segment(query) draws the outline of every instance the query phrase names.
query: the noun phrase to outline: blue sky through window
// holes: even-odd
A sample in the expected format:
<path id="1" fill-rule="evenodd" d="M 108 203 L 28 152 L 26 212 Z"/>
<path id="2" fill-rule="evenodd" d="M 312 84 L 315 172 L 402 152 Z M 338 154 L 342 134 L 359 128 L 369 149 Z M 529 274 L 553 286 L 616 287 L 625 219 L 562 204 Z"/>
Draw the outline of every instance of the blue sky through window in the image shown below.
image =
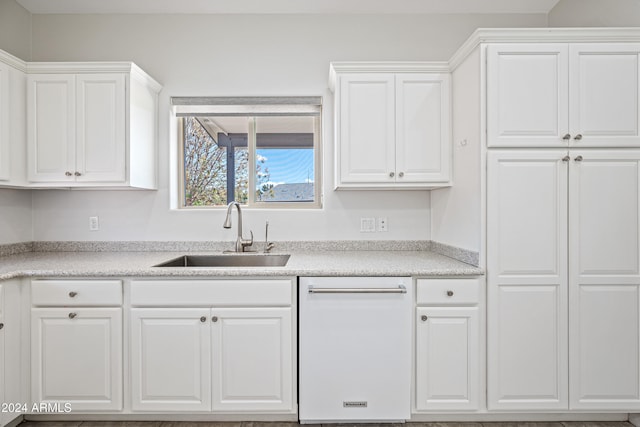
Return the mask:
<path id="1" fill-rule="evenodd" d="M 257 160 L 261 158 L 267 158 L 261 169 L 268 168 L 270 175 L 269 181 L 275 185 L 282 183 L 305 183 L 314 181 L 314 149 L 257 149 Z"/>

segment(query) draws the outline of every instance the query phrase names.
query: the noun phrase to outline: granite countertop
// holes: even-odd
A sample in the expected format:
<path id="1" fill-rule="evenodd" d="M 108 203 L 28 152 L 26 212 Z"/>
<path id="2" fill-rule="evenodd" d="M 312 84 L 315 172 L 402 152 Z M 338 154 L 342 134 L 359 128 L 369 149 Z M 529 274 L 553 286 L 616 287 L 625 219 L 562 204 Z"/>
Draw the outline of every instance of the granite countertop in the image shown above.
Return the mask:
<path id="1" fill-rule="evenodd" d="M 87 252 L 83 251 L 45 252 L 30 252 L 0 257 L 0 281 L 18 277 L 193 277 L 220 276 L 450 276 L 483 275 L 483 269 L 471 265 L 429 250 L 329 250 L 327 251 L 287 251 L 292 255 L 285 267 L 228 267 L 204 268 L 154 267 L 152 266 L 185 254 L 194 255 L 220 252 L 193 251 L 137 252 Z"/>

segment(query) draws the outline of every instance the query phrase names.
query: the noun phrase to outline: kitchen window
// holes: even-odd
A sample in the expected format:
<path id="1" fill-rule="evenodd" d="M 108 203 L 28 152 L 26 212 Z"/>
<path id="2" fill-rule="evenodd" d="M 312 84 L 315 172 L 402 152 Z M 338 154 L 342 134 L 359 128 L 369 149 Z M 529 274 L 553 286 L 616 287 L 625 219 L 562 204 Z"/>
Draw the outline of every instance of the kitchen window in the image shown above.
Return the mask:
<path id="1" fill-rule="evenodd" d="M 220 207 L 235 201 L 247 206 L 289 208 L 317 208 L 321 206 L 320 143 L 321 97 L 216 98 L 172 98 L 179 124 L 180 154 L 180 208 Z"/>

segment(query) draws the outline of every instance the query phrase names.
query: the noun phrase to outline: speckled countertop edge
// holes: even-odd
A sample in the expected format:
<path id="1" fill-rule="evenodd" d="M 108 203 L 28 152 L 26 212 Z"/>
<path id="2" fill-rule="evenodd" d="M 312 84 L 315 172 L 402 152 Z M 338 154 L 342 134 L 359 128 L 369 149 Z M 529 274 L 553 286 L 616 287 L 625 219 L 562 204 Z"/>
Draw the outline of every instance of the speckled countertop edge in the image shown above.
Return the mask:
<path id="1" fill-rule="evenodd" d="M 0 280 L 22 277 L 145 277 L 286 276 L 463 276 L 485 274 L 482 269 L 432 250 L 432 241 L 395 242 L 278 242 L 276 253 L 290 253 L 291 258 L 285 267 L 174 268 L 153 266 L 184 254 L 203 254 L 218 253 L 229 248 L 230 242 L 194 244 L 187 242 L 168 242 L 164 245 L 152 242 L 104 242 L 34 242 L 32 251 L 19 253 L 0 257 Z M 435 244 L 434 249 L 446 250 Z"/>

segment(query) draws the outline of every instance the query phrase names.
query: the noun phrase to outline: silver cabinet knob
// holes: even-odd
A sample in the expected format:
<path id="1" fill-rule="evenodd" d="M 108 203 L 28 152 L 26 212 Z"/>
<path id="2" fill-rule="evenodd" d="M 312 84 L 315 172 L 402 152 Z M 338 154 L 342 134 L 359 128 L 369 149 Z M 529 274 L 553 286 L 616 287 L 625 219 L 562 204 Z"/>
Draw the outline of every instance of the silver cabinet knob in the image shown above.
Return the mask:
<path id="1" fill-rule="evenodd" d="M 582 139 L 582 135 L 581 134 L 577 134 L 573 139 L 577 141 L 580 141 Z"/>
<path id="2" fill-rule="evenodd" d="M 426 321 L 428 320 L 428 316 L 424 315 L 422 315 L 421 318 L 422 321 Z"/>
<path id="3" fill-rule="evenodd" d="M 0 323 L 0 330 L 4 328 L 4 323 Z"/>
<path id="4" fill-rule="evenodd" d="M 68 314 L 68 316 L 70 319 L 74 319 L 77 315 L 77 313 L 74 313 L 72 312 Z"/>
<path id="5" fill-rule="evenodd" d="M 211 318 L 212 322 L 216 322 L 218 321 L 218 317 L 216 316 L 214 316 Z"/>
<path id="6" fill-rule="evenodd" d="M 207 317 L 203 316 L 200 318 L 200 321 L 204 323 L 205 321 L 206 323 L 206 318 Z"/>
<path id="7" fill-rule="evenodd" d="M 65 174 L 65 176 L 69 176 L 68 177 L 72 176 L 72 173 L 68 171 L 66 171 Z"/>
<path id="8" fill-rule="evenodd" d="M 404 172 L 400 172 L 399 175 L 400 178 L 404 177 Z"/>
<path id="9" fill-rule="evenodd" d="M 568 162 L 570 160 L 570 156 L 568 155 L 567 155 L 563 157 L 562 160 L 564 162 Z"/>
<path id="10" fill-rule="evenodd" d="M 571 138 L 570 134 L 566 133 L 568 134 L 566 134 L 561 138 L 564 140 L 569 140 Z"/>
<path id="11" fill-rule="evenodd" d="M 450 290 L 449 289 L 446 293 L 446 294 L 448 297 L 452 297 L 454 294 L 454 292 Z"/>
<path id="12" fill-rule="evenodd" d="M 82 175 L 80 172 L 77 171 L 73 174 L 77 177 L 78 177 Z"/>
<path id="13" fill-rule="evenodd" d="M 583 160 L 583 156 L 579 155 L 574 159 L 577 162 L 581 162 Z"/>
<path id="14" fill-rule="evenodd" d="M 390 172 L 389 175 L 389 177 L 393 178 L 395 175 L 395 173 L 394 172 Z"/>
<path id="15" fill-rule="evenodd" d="M 73 291 L 69 292 L 69 297 L 73 298 L 77 296 L 77 292 Z"/>

